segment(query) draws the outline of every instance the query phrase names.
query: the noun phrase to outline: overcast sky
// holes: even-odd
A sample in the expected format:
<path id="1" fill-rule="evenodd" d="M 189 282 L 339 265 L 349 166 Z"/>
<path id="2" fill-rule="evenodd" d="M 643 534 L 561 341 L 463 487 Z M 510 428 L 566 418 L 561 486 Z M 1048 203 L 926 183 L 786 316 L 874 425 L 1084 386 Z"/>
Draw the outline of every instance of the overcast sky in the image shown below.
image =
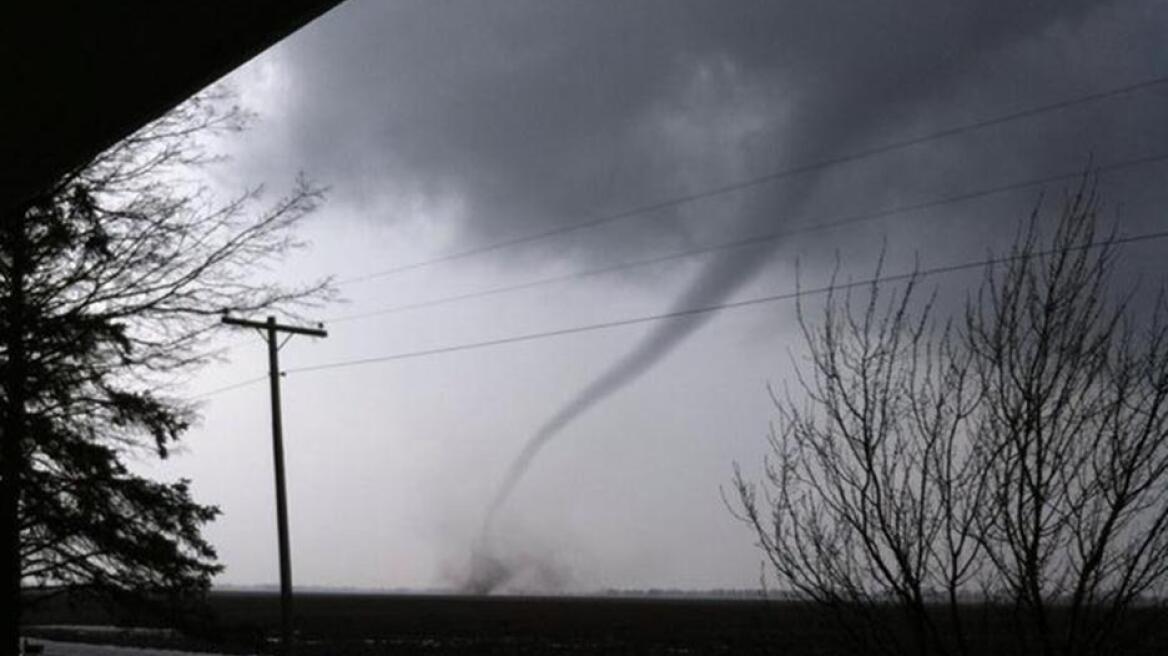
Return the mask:
<path id="1" fill-rule="evenodd" d="M 540 450 L 498 514 L 497 541 L 522 571 L 513 586 L 548 590 L 747 587 L 757 585 L 760 559 L 749 532 L 730 517 L 719 495 L 736 461 L 757 475 L 773 413 L 765 385 L 792 382 L 801 347 L 791 302 L 760 304 L 684 320 L 646 323 L 401 360 L 297 373 L 298 368 L 507 338 L 793 291 L 797 266 L 807 288 L 825 283 L 838 257 L 843 276 L 867 277 L 886 247 L 888 272 L 977 260 L 1002 249 L 1043 192 L 1051 210 L 1073 181 L 1040 185 L 702 255 L 417 309 L 351 318 L 398 306 L 602 268 L 1082 170 L 1168 154 L 1168 85 L 1161 85 L 937 139 L 904 149 L 466 257 L 340 285 L 346 303 L 321 309 L 328 339 L 293 338 L 281 351 L 294 577 L 298 586 L 451 587 L 461 580 L 489 504 L 515 458 L 540 427 L 589 389 L 589 402 Z M 225 79 L 258 119 L 253 129 L 221 146 L 232 158 L 210 173 L 224 194 L 264 181 L 276 192 L 302 171 L 331 189 L 327 203 L 302 228 L 312 245 L 287 264 L 288 281 L 332 275 L 343 281 L 737 184 L 785 169 L 1168 75 L 1168 4 L 1155 0 L 1117 2 L 1046 0 L 845 2 L 349 0 Z M 209 397 L 182 454 L 148 472 L 193 478 L 196 497 L 225 511 L 208 532 L 226 566 L 222 584 L 275 583 L 277 568 L 267 388 L 262 382 Z M 1099 180 L 1108 214 L 1128 234 L 1164 227 L 1166 162 L 1154 161 L 1106 172 Z M 209 391 L 265 373 L 263 342 L 244 333 L 227 364 L 212 366 L 189 387 Z M 1127 274 L 1160 276 L 1165 242 L 1145 242 L 1124 251 Z M 960 298 L 975 275 L 930 279 L 948 298 Z"/>

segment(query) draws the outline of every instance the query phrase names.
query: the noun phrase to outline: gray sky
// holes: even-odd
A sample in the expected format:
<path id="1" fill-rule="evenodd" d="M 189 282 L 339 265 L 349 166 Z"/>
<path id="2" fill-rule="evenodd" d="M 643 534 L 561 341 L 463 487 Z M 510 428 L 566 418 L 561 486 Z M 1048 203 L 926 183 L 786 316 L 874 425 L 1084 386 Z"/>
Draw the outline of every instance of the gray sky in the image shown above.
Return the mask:
<path id="1" fill-rule="evenodd" d="M 287 279 L 352 278 L 720 187 L 783 169 L 1168 74 L 1168 6 L 1159 1 L 799 2 L 349 1 L 226 78 L 259 119 L 253 130 L 222 146 L 233 158 L 210 173 L 223 194 L 262 181 L 277 190 L 301 171 L 331 188 L 328 202 L 302 229 L 313 244 L 278 273 Z M 760 558 L 747 531 L 732 520 L 718 495 L 736 461 L 757 472 L 771 411 L 765 384 L 790 382 L 800 346 L 791 302 L 724 311 L 686 322 L 644 324 L 413 359 L 287 375 L 284 395 L 294 568 L 297 585 L 450 587 L 462 577 L 488 503 L 531 434 L 592 383 L 646 344 L 660 346 L 545 445 L 497 518 L 505 553 L 526 566 L 515 585 L 545 589 L 750 587 L 757 584 Z M 634 317 L 793 290 L 796 260 L 807 287 L 825 282 L 838 256 L 844 276 L 866 277 L 885 243 L 890 272 L 978 259 L 1005 244 L 1044 190 L 1051 208 L 1068 185 L 1052 184 L 772 241 L 766 244 L 420 309 L 339 322 L 330 319 L 637 260 L 1082 169 L 1091 157 L 1098 166 L 1168 153 L 1168 85 L 1162 85 L 554 237 L 342 286 L 347 303 L 321 310 L 331 333 L 327 340 L 292 339 L 280 355 L 286 369 L 436 348 Z M 209 532 L 227 568 L 220 583 L 263 583 L 277 580 L 267 389 L 263 383 L 212 396 L 182 455 L 145 471 L 193 478 L 195 495 L 225 511 Z M 1103 176 L 1101 186 L 1109 212 L 1130 233 L 1164 226 L 1165 163 L 1150 163 Z M 264 374 L 262 342 L 239 335 L 229 363 L 212 367 L 190 385 L 195 393 Z M 1125 273 L 1159 276 L 1164 243 L 1129 246 Z M 960 299 L 970 275 L 935 280 L 945 295 Z"/>

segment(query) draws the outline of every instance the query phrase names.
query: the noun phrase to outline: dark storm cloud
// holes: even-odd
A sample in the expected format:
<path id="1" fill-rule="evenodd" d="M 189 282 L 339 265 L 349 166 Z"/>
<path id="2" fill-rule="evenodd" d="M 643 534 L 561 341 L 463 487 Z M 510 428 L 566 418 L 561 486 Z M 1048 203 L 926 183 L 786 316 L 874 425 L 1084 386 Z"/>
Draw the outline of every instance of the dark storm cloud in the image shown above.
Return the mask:
<path id="1" fill-rule="evenodd" d="M 1045 0 L 846 2 L 642 2 L 424 2 L 347 4 L 319 23 L 284 53 L 294 80 L 286 158 L 312 164 L 312 173 L 335 185 L 342 202 L 352 202 L 374 221 L 399 221 L 426 203 L 455 205 L 461 246 L 489 243 L 797 164 L 829 158 L 902 137 L 1158 75 L 1168 70 L 1162 42 L 1168 11 L 1164 3 Z M 699 206 L 669 210 L 661 217 L 631 221 L 573 239 L 544 243 L 530 249 L 540 257 L 610 257 L 663 249 L 683 241 L 762 233 L 814 217 L 908 201 L 1082 167 L 1090 154 L 1100 163 L 1168 149 L 1163 90 L 924 146 L 879 160 L 807 176 Z M 652 366 L 704 322 L 698 318 L 663 324 L 545 425 L 530 442 L 503 486 L 502 500 L 540 447 L 568 422 Z M 781 244 L 711 261 L 673 308 L 709 305 L 726 298 L 770 261 Z M 945 242 L 917 246 L 958 255 L 969 237 L 1006 231 L 1020 212 L 990 218 L 956 211 Z M 1134 187 L 1115 186 L 1114 194 L 1139 197 L 1149 177 Z M 1134 201 L 1135 224 L 1149 219 L 1146 199 Z M 823 237 L 839 244 L 871 236 L 836 234 Z"/>
<path id="2" fill-rule="evenodd" d="M 1147 66 L 1152 58 L 1130 50 L 1156 47 L 1146 23 L 1116 26 L 1107 33 L 1077 36 L 1086 22 L 1109 13 L 1105 3 L 1056 1 L 936 2 L 455 2 L 355 3 L 350 0 L 286 51 L 293 81 L 286 161 L 312 164 L 312 173 L 337 186 L 337 196 L 356 201 L 371 220 L 394 221 L 428 203 L 449 201 L 461 208 L 463 245 L 487 242 L 676 195 L 840 151 L 912 129 L 1006 109 L 1111 82 L 1116 69 L 1137 76 L 1132 64 Z M 642 220 L 584 237 L 541 245 L 537 250 L 554 255 L 566 248 L 608 250 L 615 244 L 631 250 L 671 239 L 663 221 Z M 808 195 L 808 183 L 780 185 L 775 192 L 730 199 L 730 210 L 778 220 L 784 192 Z M 1061 51 L 1052 56 L 1027 55 L 1024 44 L 1046 41 Z M 1153 13 L 1162 24 L 1163 10 L 1129 11 L 1128 21 Z M 1045 148 L 1026 155 L 1042 160 Z"/>

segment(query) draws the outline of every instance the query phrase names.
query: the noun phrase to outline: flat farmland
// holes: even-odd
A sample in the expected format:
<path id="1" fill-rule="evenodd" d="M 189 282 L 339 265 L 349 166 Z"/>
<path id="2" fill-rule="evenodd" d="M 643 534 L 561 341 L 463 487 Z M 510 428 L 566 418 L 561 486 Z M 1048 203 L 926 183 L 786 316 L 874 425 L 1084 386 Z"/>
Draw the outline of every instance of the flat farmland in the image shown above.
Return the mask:
<path id="1" fill-rule="evenodd" d="M 429 594 L 366 594 L 298 593 L 294 602 L 299 655 L 331 654 L 560 653 L 728 654 L 757 653 L 820 653 L 819 649 L 805 649 L 810 644 L 831 642 L 832 628 L 814 608 L 803 604 L 752 599 L 731 599 L 601 596 L 480 596 Z M 164 638 L 144 632 L 86 631 L 84 625 L 166 625 L 162 618 L 108 614 L 88 603 L 53 602 L 28 614 L 29 634 L 52 638 L 244 653 L 270 651 L 280 623 L 278 594 L 270 592 L 215 592 L 210 595 L 208 612 L 187 635 Z"/>
<path id="2" fill-rule="evenodd" d="M 397 654 L 767 654 L 808 655 L 854 653 L 830 616 L 815 606 L 799 602 L 733 598 L 592 596 L 477 596 L 430 594 L 366 594 L 300 593 L 295 602 L 298 656 Z M 27 634 L 51 638 L 234 653 L 272 653 L 279 624 L 279 597 L 273 592 L 216 592 L 212 593 L 203 616 L 180 632 L 96 631 L 88 635 L 78 625 L 166 626 L 162 618 L 111 616 L 87 604 L 54 603 L 30 614 Z M 1168 653 L 1168 615 L 1163 610 L 1146 608 L 1134 612 L 1119 653 L 1158 655 Z M 982 653 L 1001 653 L 1013 628 L 1009 613 L 1002 609 L 972 604 L 965 613 Z M 885 616 L 887 626 L 904 626 L 903 617 L 891 607 Z"/>
<path id="3" fill-rule="evenodd" d="M 317 653 L 314 644 L 327 648 L 318 653 L 336 653 L 339 648 L 354 653 L 591 653 L 596 651 L 634 653 L 768 653 L 781 646 L 791 648 L 811 637 L 822 639 L 831 630 L 810 607 L 801 604 L 735 599 L 417 595 L 364 595 L 308 594 L 296 598 L 296 615 L 303 651 Z M 261 626 L 273 629 L 279 625 L 278 600 L 275 595 L 248 593 L 216 593 L 211 605 L 223 626 Z"/>

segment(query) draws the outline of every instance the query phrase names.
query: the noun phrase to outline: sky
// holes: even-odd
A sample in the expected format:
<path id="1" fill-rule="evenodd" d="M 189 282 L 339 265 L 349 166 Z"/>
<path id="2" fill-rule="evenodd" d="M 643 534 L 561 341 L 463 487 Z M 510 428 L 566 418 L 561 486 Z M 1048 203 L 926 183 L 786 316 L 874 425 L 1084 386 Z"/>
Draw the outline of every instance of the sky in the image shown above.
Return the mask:
<path id="1" fill-rule="evenodd" d="M 775 413 L 766 386 L 793 385 L 803 350 L 793 302 L 782 301 L 519 341 L 509 339 L 758 298 L 824 285 L 836 269 L 841 280 L 870 278 L 883 251 L 887 273 L 976 261 L 1007 247 L 1020 220 L 1039 204 L 1050 215 L 1089 163 L 1099 167 L 1104 213 L 1125 235 L 1163 229 L 1168 145 L 1168 83 L 1051 107 L 1168 75 L 1168 5 L 1157 0 L 1101 1 L 837 2 L 349 0 L 222 79 L 257 118 L 250 130 L 216 145 L 229 158 L 206 172 L 210 186 L 225 196 L 261 182 L 275 195 L 301 172 L 329 189 L 327 201 L 299 230 L 309 245 L 272 273 L 288 284 L 334 276 L 342 301 L 311 311 L 330 331 L 327 339 L 292 338 L 280 354 L 294 582 L 303 586 L 448 589 L 465 582 L 484 523 L 506 480 L 513 484 L 492 520 L 492 541 L 515 574 L 510 589 L 571 593 L 613 588 L 750 588 L 759 584 L 761 554 L 722 501 L 736 462 L 757 478 Z M 191 478 L 195 497 L 224 511 L 207 532 L 225 566 L 221 585 L 272 584 L 278 580 L 268 389 L 263 381 L 203 397 L 202 420 L 172 459 L 135 465 L 152 476 Z M 230 333 L 228 359 L 201 372 L 188 386 L 192 396 L 263 376 L 267 353 L 257 336 Z M 1163 240 L 1126 246 L 1120 281 L 1155 279 L 1163 272 Z M 929 279 L 948 307 L 956 307 L 979 273 Z M 758 236 L 754 244 L 625 268 L 629 264 Z M 423 355 L 306 371 L 299 369 L 431 351 Z M 524 449 L 531 457 L 520 477 L 513 465 Z M 852 157 L 941 132 L 913 145 Z M 990 121 L 1034 108 L 1048 109 L 1005 121 Z M 779 173 L 827 161 L 797 175 Z"/>

